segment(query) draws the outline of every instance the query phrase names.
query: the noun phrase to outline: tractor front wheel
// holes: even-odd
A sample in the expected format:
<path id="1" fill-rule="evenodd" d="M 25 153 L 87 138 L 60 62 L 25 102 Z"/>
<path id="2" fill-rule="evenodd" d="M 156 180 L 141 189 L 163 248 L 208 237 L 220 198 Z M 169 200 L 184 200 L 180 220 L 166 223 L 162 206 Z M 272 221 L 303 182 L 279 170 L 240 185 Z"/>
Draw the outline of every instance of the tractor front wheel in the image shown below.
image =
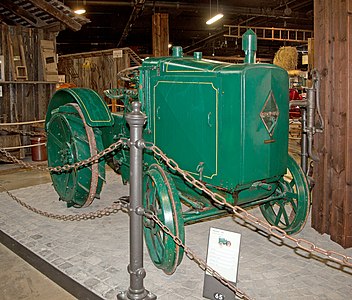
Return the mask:
<path id="1" fill-rule="evenodd" d="M 272 225 L 276 226 L 284 230 L 289 234 L 293 234 L 302 230 L 308 218 L 310 206 L 310 196 L 309 187 L 305 176 L 301 168 L 290 155 L 288 159 L 287 173 L 280 179 L 279 184 L 273 196 L 275 200 L 268 201 L 260 206 L 261 211 L 266 220 Z"/>
<path id="2" fill-rule="evenodd" d="M 185 239 L 184 226 L 182 215 L 181 205 L 176 188 L 170 175 L 166 172 L 157 164 L 153 164 L 149 168 L 144 177 L 144 193 L 143 202 L 145 210 L 153 212 L 166 228 L 168 228 L 172 234 L 176 236 L 184 243 Z M 176 244 L 172 237 L 168 234 L 154 221 L 145 217 L 144 220 L 144 232 L 146 244 L 152 261 L 156 267 L 163 270 L 167 274 L 173 274 L 183 258 L 183 248 Z"/>

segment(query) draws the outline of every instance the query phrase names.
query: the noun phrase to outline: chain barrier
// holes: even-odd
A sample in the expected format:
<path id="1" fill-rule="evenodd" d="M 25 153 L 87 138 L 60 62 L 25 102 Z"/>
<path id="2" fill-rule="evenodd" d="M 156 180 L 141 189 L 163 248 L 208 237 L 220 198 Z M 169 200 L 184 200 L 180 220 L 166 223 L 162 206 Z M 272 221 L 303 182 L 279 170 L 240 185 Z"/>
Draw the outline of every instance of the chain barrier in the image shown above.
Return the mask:
<path id="1" fill-rule="evenodd" d="M 90 220 L 107 216 L 116 213 L 121 210 L 124 212 L 129 213 L 129 203 L 120 199 L 110 206 L 101 209 L 94 212 L 72 215 L 61 215 L 47 212 L 36 208 L 28 204 L 17 197 L 3 187 L 0 182 L 0 188 L 4 191 L 16 202 L 22 206 L 35 213 L 52 219 L 64 221 L 73 221 Z M 183 244 L 180 238 L 172 234 L 169 228 L 167 228 L 152 212 L 150 215 L 146 214 L 147 217 L 151 217 L 167 234 L 171 235 L 176 244 L 184 248 L 187 257 L 196 262 L 201 269 L 208 272 L 212 276 L 218 280 L 224 285 L 228 287 L 241 299 L 249 300 L 252 299 L 234 285 L 223 277 L 216 271 L 207 265 L 205 261 L 197 256 L 190 248 Z M 52 171 L 57 172 L 64 171 L 85 166 L 91 163 L 97 163 L 100 158 L 111 152 L 112 152 L 122 145 L 127 144 L 128 140 L 126 139 L 121 139 L 104 150 L 86 160 L 78 162 L 72 165 L 65 165 L 61 167 L 56 167 L 52 168 L 48 167 L 42 167 L 30 164 L 18 159 L 5 150 L 0 147 L 0 153 L 1 153 L 14 162 L 27 168 L 38 169 L 44 171 Z"/>
<path id="2" fill-rule="evenodd" d="M 93 212 L 80 214 L 70 215 L 60 215 L 46 212 L 36 208 L 32 206 L 21 200 L 14 195 L 10 192 L 0 183 L 0 188 L 10 196 L 11 198 L 22 206 L 33 212 L 46 217 L 58 220 L 67 221 L 74 221 L 87 220 L 91 219 L 100 218 L 104 216 L 108 216 L 121 210 L 128 213 L 128 202 L 121 200 L 119 200 L 110 206 Z M 26 168 L 37 169 L 43 171 L 58 172 L 67 171 L 73 169 L 77 169 L 94 163 L 98 163 L 100 158 L 114 151 L 122 145 L 127 144 L 128 139 L 122 138 L 108 147 L 102 151 L 91 157 L 85 160 L 80 161 L 70 165 L 67 164 L 63 166 L 53 167 L 44 167 L 31 164 L 23 161 L 10 154 L 9 152 L 2 148 L 0 148 L 0 152 L 12 161 Z"/>
<path id="3" fill-rule="evenodd" d="M 36 208 L 28 204 L 17 197 L 9 191 L 0 183 L 0 188 L 11 198 L 16 202 L 27 209 L 33 212 L 42 216 L 57 220 L 66 221 L 71 221 L 92 220 L 97 218 L 101 218 L 105 216 L 109 216 L 118 212 L 118 211 L 122 211 L 128 213 L 129 211 L 129 202 L 120 199 L 115 202 L 110 206 L 103 208 L 93 212 L 78 214 L 63 215 L 46 212 Z"/>
<path id="4" fill-rule="evenodd" d="M 241 207 L 232 205 L 226 201 L 225 197 L 219 194 L 215 193 L 208 189 L 204 183 L 196 179 L 188 172 L 181 169 L 176 161 L 167 157 L 163 151 L 152 143 L 148 142 L 145 142 L 145 147 L 163 160 L 169 168 L 181 174 L 186 181 L 205 193 L 211 197 L 215 203 L 216 203 L 231 210 L 234 215 L 247 222 L 263 228 L 271 235 L 281 240 L 289 240 L 295 243 L 297 247 L 311 254 L 316 253 L 326 256 L 327 258 L 345 266 L 352 267 L 352 257 L 342 254 L 332 250 L 326 250 L 317 246 L 313 243 L 303 238 L 296 238 L 289 235 L 282 229 L 276 226 L 271 225 L 251 214 Z M 170 230 L 168 230 L 167 234 L 171 234 Z M 175 241 L 180 239 L 177 236 Z"/>
<path id="5" fill-rule="evenodd" d="M 145 142 L 145 148 L 151 151 L 165 162 L 168 167 L 182 175 L 185 180 L 196 188 L 205 193 L 212 198 L 215 203 L 231 210 L 234 215 L 247 222 L 261 227 L 271 235 L 281 240 L 289 240 L 295 243 L 297 247 L 309 253 L 317 253 L 325 256 L 329 259 L 346 266 L 352 267 L 352 257 L 337 252 L 332 250 L 326 250 L 305 239 L 299 238 L 295 238 L 289 235 L 282 229 L 276 226 L 271 225 L 251 214 L 241 207 L 233 205 L 227 202 L 225 198 L 221 195 L 208 189 L 204 183 L 196 179 L 188 172 L 181 169 L 175 160 L 168 158 L 166 154 L 159 148 L 150 142 Z M 46 212 L 38 209 L 24 202 L 8 191 L 0 184 L 0 186 L 11 198 L 22 206 L 40 215 L 57 220 L 68 221 L 74 221 L 89 220 L 106 216 L 116 213 L 121 210 L 128 213 L 129 211 L 129 203 L 120 199 L 110 206 L 101 209 L 94 212 L 72 215 L 60 215 Z M 251 298 L 222 276 L 194 253 L 190 248 L 186 246 L 178 236 L 174 235 L 168 227 L 164 225 L 160 219 L 152 211 L 145 211 L 144 216 L 152 220 L 167 234 L 171 236 L 176 244 L 183 248 L 188 258 L 196 263 L 203 271 L 207 271 L 208 273 L 230 289 L 241 299 L 250 300 Z M 38 169 L 43 171 L 58 172 L 62 172 L 83 167 L 94 163 L 98 163 L 100 158 L 114 151 L 118 148 L 128 143 L 128 139 L 122 138 L 107 148 L 95 155 L 87 159 L 75 163 L 71 165 L 67 164 L 63 166 L 53 167 L 42 167 L 30 164 L 18 159 L 2 148 L 0 148 L 0 152 L 14 162 L 27 168 Z"/>
<path id="6" fill-rule="evenodd" d="M 125 138 L 122 138 L 116 142 L 112 144 L 107 148 L 85 160 L 79 161 L 73 164 L 66 164 L 62 166 L 52 167 L 44 167 L 28 163 L 25 162 L 17 158 L 3 148 L 0 148 L 0 153 L 7 157 L 10 160 L 17 164 L 22 166 L 26 168 L 35 169 L 43 171 L 47 171 L 56 173 L 68 171 L 72 169 L 78 169 L 86 166 L 92 164 L 99 163 L 99 159 L 104 156 L 114 151 L 121 146 L 126 145 L 129 140 Z"/>
<path id="7" fill-rule="evenodd" d="M 46 133 L 44 132 L 32 131 L 28 131 L 17 129 L 1 128 L 0 126 L 0 131 L 4 131 L 10 133 L 18 133 L 24 135 L 33 136 L 37 136 L 46 137 Z"/>

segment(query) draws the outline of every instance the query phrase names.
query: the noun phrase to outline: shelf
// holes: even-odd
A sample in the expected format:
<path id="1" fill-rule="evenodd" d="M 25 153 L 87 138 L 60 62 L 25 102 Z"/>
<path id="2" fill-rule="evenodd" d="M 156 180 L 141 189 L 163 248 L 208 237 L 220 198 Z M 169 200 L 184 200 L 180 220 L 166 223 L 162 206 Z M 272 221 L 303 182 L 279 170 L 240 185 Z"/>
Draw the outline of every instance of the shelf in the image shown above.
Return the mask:
<path id="1" fill-rule="evenodd" d="M 60 82 L 56 82 L 40 81 L 0 81 L 0 84 L 57 84 Z"/>

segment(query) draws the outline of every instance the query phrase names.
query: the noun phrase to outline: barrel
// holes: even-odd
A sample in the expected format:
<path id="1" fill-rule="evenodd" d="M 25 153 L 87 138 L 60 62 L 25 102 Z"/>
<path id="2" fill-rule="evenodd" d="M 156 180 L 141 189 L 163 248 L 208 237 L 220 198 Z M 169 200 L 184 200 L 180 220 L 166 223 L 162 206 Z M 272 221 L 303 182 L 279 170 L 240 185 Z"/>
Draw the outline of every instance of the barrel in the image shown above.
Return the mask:
<path id="1" fill-rule="evenodd" d="M 39 145 L 31 147 L 32 160 L 35 161 L 43 161 L 47 160 L 47 152 L 46 145 L 42 143 L 46 143 L 46 138 L 42 137 L 34 137 L 30 139 L 31 141 L 31 145 Z"/>

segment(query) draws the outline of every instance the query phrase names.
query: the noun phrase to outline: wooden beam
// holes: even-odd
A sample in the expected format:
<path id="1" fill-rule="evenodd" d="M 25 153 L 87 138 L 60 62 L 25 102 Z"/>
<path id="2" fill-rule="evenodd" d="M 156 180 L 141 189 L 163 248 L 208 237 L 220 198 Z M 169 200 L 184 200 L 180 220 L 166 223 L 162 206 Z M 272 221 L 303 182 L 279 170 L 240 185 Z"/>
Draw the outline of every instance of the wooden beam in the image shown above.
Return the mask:
<path id="1" fill-rule="evenodd" d="M 40 20 L 26 10 L 19 6 L 13 3 L 13 1 L 7 0 L 2 0 L 0 5 L 9 10 L 16 15 L 24 19 L 30 24 L 35 27 L 40 27 L 46 24 Z"/>
<path id="2" fill-rule="evenodd" d="M 314 176 L 316 183 L 313 191 L 312 212 L 312 227 L 321 233 L 330 234 L 331 238 L 344 247 L 352 247 L 352 114 L 352 71 L 350 67 L 352 63 L 352 17 L 350 13 L 352 9 L 352 0 L 314 0 L 315 18 L 315 34 L 314 57 L 315 67 L 321 74 L 321 84 L 320 99 L 323 116 L 326 126 L 323 134 L 316 134 L 317 140 L 316 146 L 321 160 L 314 166 Z"/>
<path id="3" fill-rule="evenodd" d="M 155 13 L 152 17 L 152 35 L 153 53 L 153 57 L 167 56 L 169 55 L 169 51 L 168 47 L 169 41 L 169 35 L 168 14 L 166 13 Z"/>
<path id="4" fill-rule="evenodd" d="M 44 0 L 27 0 L 30 2 L 35 6 L 45 11 L 64 24 L 71 29 L 75 31 L 79 31 L 81 28 L 81 24 L 77 22 L 72 18 L 68 16 Z"/>

